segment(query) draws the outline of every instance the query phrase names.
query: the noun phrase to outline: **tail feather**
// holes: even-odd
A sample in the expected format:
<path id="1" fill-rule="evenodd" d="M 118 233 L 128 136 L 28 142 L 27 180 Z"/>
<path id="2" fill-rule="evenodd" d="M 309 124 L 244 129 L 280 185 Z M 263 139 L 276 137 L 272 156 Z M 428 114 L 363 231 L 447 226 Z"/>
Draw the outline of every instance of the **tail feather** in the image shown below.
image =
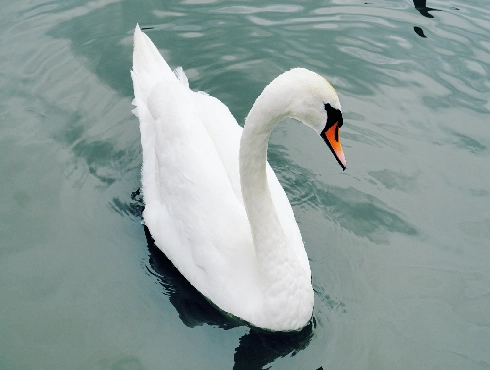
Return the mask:
<path id="1" fill-rule="evenodd" d="M 168 78 L 173 75 L 172 71 L 156 47 L 147 35 L 143 33 L 138 24 L 135 29 L 134 36 L 133 68 L 133 72 L 137 75 L 144 74 L 149 74 L 153 76 L 166 77 Z"/>
<path id="2" fill-rule="evenodd" d="M 182 67 L 178 66 L 174 71 L 174 73 L 177 78 L 185 87 L 189 88 L 189 85 L 187 77 Z"/>
<path id="3" fill-rule="evenodd" d="M 135 29 L 134 36 L 133 67 L 131 73 L 135 95 L 134 105 L 139 106 L 146 101 L 155 84 L 163 80 L 176 81 L 177 78 L 148 36 L 142 32 L 138 24 Z M 136 108 L 135 114 L 138 113 Z"/>

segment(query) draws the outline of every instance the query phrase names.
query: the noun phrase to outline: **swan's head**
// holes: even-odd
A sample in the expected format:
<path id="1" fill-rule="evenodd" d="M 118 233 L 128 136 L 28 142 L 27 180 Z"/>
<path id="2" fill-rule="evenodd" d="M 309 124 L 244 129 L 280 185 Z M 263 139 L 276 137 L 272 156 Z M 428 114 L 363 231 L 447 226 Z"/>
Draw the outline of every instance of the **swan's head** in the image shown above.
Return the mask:
<path id="1" fill-rule="evenodd" d="M 268 85 L 257 99 L 252 109 L 246 119 L 245 128 L 250 126 L 255 135 L 263 134 L 268 136 L 276 124 L 286 117 L 290 117 L 298 120 L 315 130 L 327 144 L 338 162 L 345 171 L 346 161 L 340 142 L 340 129 L 343 123 L 341 108 L 339 99 L 333 87 L 321 76 L 316 73 L 303 68 L 295 68 L 281 74 Z"/>
<path id="2" fill-rule="evenodd" d="M 294 97 L 290 102 L 288 115 L 302 122 L 316 131 L 322 138 L 329 147 L 338 162 L 345 171 L 346 165 L 346 160 L 340 142 L 340 129 L 343 125 L 343 121 L 340 103 L 337 94 L 334 89 L 326 79 L 314 72 L 301 68 L 296 68 L 284 73 L 281 77 L 285 77 L 292 86 L 294 93 Z"/>

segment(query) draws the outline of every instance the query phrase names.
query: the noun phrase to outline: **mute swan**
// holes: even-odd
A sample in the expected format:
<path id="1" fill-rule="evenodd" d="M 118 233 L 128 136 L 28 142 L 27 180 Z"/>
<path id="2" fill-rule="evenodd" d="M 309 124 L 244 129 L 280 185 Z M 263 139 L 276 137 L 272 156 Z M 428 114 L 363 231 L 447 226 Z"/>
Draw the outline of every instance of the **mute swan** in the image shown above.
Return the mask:
<path id="1" fill-rule="evenodd" d="M 287 116 L 297 119 L 315 130 L 324 140 L 344 170 L 346 163 L 340 143 L 339 130 L 343 123 L 339 99 L 334 89 L 323 77 L 305 69 L 296 68 L 282 74 L 271 82 L 257 99 L 246 119 L 244 129 L 239 126 L 227 107 L 217 99 L 204 93 L 190 90 L 183 70 L 179 68 L 173 73 L 152 42 L 137 25 L 134 34 L 133 68 L 131 72 L 135 96 L 133 113 L 139 118 L 143 156 L 142 183 L 145 206 L 143 218 L 157 245 L 195 288 L 222 310 L 255 326 L 269 331 L 293 331 L 302 329 L 311 318 L 314 300 L 309 262 L 293 212 L 285 193 L 267 161 L 268 140 L 274 126 Z"/>

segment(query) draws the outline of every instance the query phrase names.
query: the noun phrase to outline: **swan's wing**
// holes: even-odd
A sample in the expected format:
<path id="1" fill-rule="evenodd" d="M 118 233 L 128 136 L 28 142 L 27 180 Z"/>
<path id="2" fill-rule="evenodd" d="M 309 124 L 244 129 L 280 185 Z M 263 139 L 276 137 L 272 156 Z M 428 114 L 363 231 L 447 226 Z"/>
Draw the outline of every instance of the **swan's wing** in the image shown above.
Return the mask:
<path id="1" fill-rule="evenodd" d="M 259 286 L 255 280 L 258 274 L 253 272 L 256 266 L 252 239 L 245 210 L 236 198 L 213 142 L 193 108 L 188 89 L 179 82 L 171 83 L 156 83 L 148 99 L 148 111 L 155 123 L 155 134 L 153 158 L 154 168 L 143 173 L 143 183 L 153 183 L 155 187 L 146 188 L 144 217 L 157 246 L 164 252 L 182 273 L 195 287 L 225 311 L 237 312 L 237 304 L 245 307 L 254 303 L 252 289 Z M 250 302 L 246 302 L 246 290 L 251 294 Z"/>
<path id="2" fill-rule="evenodd" d="M 201 92 L 193 92 L 192 97 L 196 113 L 205 127 L 214 145 L 227 174 L 231 185 L 236 196 L 239 202 L 243 204 L 240 184 L 239 169 L 239 161 L 238 163 L 240 142 L 242 130 L 228 108 L 218 99 Z"/>
<path id="3" fill-rule="evenodd" d="M 227 107 L 218 99 L 206 94 L 193 92 L 192 97 L 194 104 L 196 113 L 202 121 L 212 140 L 227 173 L 231 185 L 239 201 L 243 204 L 240 181 L 239 168 L 239 154 L 240 140 L 243 129 L 239 125 Z M 300 260 L 307 260 L 304 256 L 306 252 L 303 246 L 301 234 L 288 199 L 286 194 L 269 163 L 267 163 L 267 175 L 272 198 L 274 204 L 276 208 L 281 225 L 288 238 L 293 241 L 292 245 L 298 247 L 296 252 L 300 255 Z"/>

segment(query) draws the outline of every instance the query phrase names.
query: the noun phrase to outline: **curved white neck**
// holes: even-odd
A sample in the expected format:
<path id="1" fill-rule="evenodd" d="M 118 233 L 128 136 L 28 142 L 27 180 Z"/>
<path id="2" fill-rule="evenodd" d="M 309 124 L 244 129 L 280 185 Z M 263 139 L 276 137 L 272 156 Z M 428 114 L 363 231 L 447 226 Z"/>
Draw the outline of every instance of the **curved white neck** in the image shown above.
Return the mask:
<path id="1" fill-rule="evenodd" d="M 239 157 L 240 177 L 243 200 L 251 228 L 256 252 L 260 262 L 267 262 L 262 260 L 275 249 L 288 243 L 280 223 L 271 195 L 266 172 L 268 142 L 271 133 L 276 124 L 287 116 L 287 112 L 281 112 L 281 106 L 277 107 L 276 90 L 269 85 L 257 99 L 248 116 L 241 137 Z"/>
<path id="2" fill-rule="evenodd" d="M 263 298 L 261 312 L 264 325 L 271 328 L 277 323 L 277 330 L 282 330 L 282 325 L 302 327 L 310 317 L 313 304 L 313 291 L 311 285 L 311 274 L 306 254 L 303 261 L 298 258 L 298 248 L 303 248 L 303 245 L 295 245 L 299 240 L 289 240 L 281 224 L 272 197 L 267 176 L 267 153 L 269 137 L 276 124 L 286 117 L 294 117 L 294 112 L 290 111 L 295 94 L 289 94 L 283 89 L 292 90 L 288 80 L 279 77 L 266 87 L 254 104 L 247 118 L 241 138 L 239 155 L 240 177 L 243 200 L 251 229 L 260 277 Z"/>
<path id="3" fill-rule="evenodd" d="M 304 248 L 293 244 L 298 240 L 289 240 L 281 224 L 272 198 L 267 175 L 267 153 L 269 137 L 276 124 L 286 117 L 292 115 L 288 111 L 292 97 L 284 94 L 283 84 L 276 79 L 271 83 L 257 99 L 247 118 L 241 138 L 239 155 L 240 177 L 243 200 L 251 229 L 260 277 L 263 300 L 262 313 L 276 313 L 277 322 L 291 322 L 298 320 L 298 327 L 301 320 L 308 320 L 311 314 L 311 306 L 304 302 L 312 301 L 311 275 L 307 260 L 303 261 L 298 260 L 297 248 Z M 272 325 L 270 316 L 264 315 L 268 320 L 267 325 Z"/>

